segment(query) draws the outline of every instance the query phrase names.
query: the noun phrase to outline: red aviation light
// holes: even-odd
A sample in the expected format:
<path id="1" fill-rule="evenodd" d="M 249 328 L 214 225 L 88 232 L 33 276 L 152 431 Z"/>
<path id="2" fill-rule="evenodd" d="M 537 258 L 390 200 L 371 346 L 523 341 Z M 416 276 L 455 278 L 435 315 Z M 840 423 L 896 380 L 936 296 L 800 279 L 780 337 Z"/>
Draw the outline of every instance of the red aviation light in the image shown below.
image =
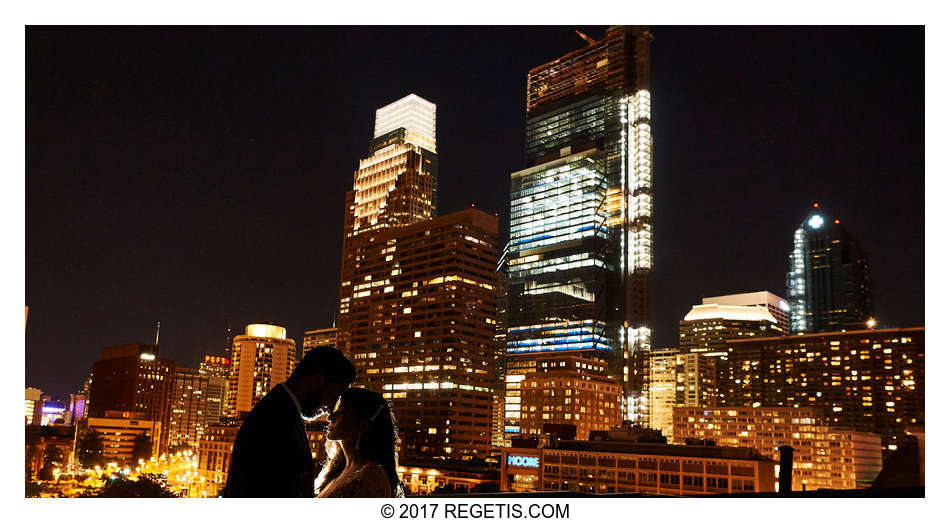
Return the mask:
<path id="1" fill-rule="evenodd" d="M 819 206 L 819 205 L 817 202 L 813 204 L 814 209 L 815 208 L 818 208 Z"/>

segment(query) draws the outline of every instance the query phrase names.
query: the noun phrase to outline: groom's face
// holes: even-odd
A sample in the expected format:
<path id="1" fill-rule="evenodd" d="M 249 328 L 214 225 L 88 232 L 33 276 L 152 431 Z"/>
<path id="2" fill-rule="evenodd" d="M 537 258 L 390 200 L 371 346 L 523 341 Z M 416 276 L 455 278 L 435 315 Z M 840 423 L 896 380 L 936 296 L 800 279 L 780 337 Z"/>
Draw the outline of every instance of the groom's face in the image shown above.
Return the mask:
<path id="1" fill-rule="evenodd" d="M 314 417 L 324 412 L 328 412 L 333 409 L 337 401 L 344 391 L 349 387 L 350 383 L 345 382 L 327 381 L 323 379 L 323 376 L 318 374 L 312 377 L 310 391 L 301 401 L 301 408 L 305 417 Z"/>

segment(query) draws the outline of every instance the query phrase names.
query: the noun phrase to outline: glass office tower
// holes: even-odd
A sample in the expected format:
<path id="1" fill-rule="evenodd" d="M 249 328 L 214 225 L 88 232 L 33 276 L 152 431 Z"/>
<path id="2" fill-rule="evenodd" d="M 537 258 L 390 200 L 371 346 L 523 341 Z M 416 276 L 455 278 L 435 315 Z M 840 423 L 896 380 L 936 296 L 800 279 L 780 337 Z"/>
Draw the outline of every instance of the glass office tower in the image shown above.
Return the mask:
<path id="1" fill-rule="evenodd" d="M 870 271 L 867 256 L 857 240 L 845 231 L 838 220 L 832 220 L 818 210 L 815 203 L 816 210 L 806 218 L 794 233 L 794 246 L 789 258 L 789 270 L 787 274 L 787 289 L 790 306 L 791 333 L 809 333 L 829 331 L 866 322 L 871 319 L 872 304 Z"/>
<path id="2" fill-rule="evenodd" d="M 507 258 L 509 281 L 506 387 L 506 436 L 519 436 L 521 413 L 545 407 L 521 403 L 520 382 L 537 369 L 537 361 L 553 352 L 574 352 L 583 357 L 608 361 L 608 375 L 623 386 L 623 418 L 639 421 L 647 405 L 640 400 L 645 357 L 651 347 L 650 284 L 652 269 L 652 147 L 649 80 L 649 47 L 652 37 L 646 27 L 609 27 L 604 38 L 529 71 L 527 85 L 525 168 L 511 174 L 510 231 Z"/>

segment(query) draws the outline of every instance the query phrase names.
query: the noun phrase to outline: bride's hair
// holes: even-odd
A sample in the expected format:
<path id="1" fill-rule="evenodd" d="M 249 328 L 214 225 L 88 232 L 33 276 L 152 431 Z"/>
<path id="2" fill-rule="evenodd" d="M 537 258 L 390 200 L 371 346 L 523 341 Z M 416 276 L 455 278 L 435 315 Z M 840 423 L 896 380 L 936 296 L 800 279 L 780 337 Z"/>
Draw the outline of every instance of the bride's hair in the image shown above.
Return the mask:
<path id="1" fill-rule="evenodd" d="M 349 388 L 342 395 L 340 400 L 342 407 L 355 410 L 358 418 L 362 420 L 369 420 L 369 427 L 361 436 L 358 443 L 362 455 L 379 464 L 387 474 L 394 498 L 402 495 L 402 488 L 397 471 L 398 452 L 397 447 L 399 441 L 394 417 L 389 403 L 378 393 L 362 388 Z M 327 440 L 326 445 L 327 456 L 323 463 L 322 469 L 315 482 L 315 492 L 319 493 L 342 472 L 346 465 L 346 459 L 339 442 Z"/>

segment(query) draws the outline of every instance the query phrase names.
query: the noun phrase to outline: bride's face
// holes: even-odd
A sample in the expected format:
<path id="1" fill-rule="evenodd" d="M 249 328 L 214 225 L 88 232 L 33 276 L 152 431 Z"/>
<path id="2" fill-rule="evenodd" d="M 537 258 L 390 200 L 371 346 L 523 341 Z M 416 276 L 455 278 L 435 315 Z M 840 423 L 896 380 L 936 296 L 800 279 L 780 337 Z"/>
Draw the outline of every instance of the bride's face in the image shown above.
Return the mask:
<path id="1" fill-rule="evenodd" d="M 342 402 L 338 402 L 335 409 L 328 417 L 329 425 L 327 431 L 327 440 L 336 441 L 356 439 L 360 436 L 365 424 L 360 422 L 357 416 L 356 409 L 345 407 Z"/>

